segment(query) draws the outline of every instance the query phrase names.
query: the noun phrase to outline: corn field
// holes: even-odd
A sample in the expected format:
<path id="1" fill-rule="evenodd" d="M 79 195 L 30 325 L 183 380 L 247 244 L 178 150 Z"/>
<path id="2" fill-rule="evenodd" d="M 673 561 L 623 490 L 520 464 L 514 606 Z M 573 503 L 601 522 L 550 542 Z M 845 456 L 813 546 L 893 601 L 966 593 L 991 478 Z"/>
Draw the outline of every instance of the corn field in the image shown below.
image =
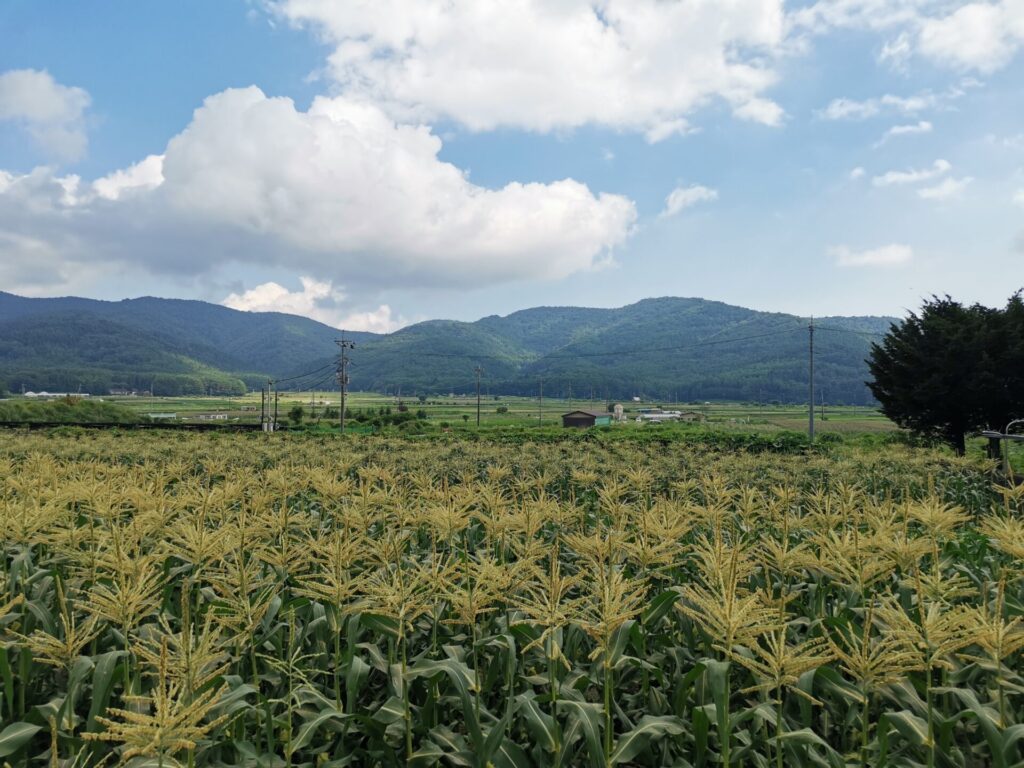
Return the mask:
<path id="1" fill-rule="evenodd" d="M 820 454 L 723 453 L 684 445 L 637 445 L 569 439 L 548 444 L 263 436 L 5 435 L 0 447 L 0 518 L 4 535 L 0 594 L 0 760 L 12 766 L 495 766 L 1021 766 L 1024 747 L 1024 489 L 995 486 L 989 467 L 922 449 L 891 447 Z"/>

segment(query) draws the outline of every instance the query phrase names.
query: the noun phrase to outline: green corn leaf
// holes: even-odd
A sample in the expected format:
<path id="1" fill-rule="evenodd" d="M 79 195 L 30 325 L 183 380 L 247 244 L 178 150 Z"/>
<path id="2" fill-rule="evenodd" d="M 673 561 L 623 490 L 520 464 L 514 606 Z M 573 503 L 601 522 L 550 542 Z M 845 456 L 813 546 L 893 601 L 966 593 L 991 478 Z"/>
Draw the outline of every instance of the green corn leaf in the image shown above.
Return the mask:
<path id="1" fill-rule="evenodd" d="M 317 713 L 313 718 L 304 723 L 298 731 L 298 733 L 292 744 L 292 748 L 293 752 L 301 749 L 312 740 L 318 728 L 330 721 L 341 721 L 348 718 L 341 710 L 330 708 Z"/>
<path id="2" fill-rule="evenodd" d="M 17 752 L 23 747 L 40 731 L 42 727 L 23 722 L 17 722 L 9 725 L 0 732 L 0 757 L 7 757 Z"/>
<path id="3" fill-rule="evenodd" d="M 1024 740 L 1024 724 L 1016 724 L 1005 729 L 1003 733 L 1002 757 L 1006 764 L 1018 766 L 1022 764 L 1015 761 L 1018 751 L 1018 742 Z"/>
<path id="4" fill-rule="evenodd" d="M 581 726 L 590 765 L 594 768 L 604 768 L 604 753 L 601 738 L 601 722 L 603 713 L 600 705 L 565 699 L 557 701 L 557 708 L 569 712 L 570 717 L 578 722 Z"/>
<path id="5" fill-rule="evenodd" d="M 474 750 L 481 751 L 484 746 L 484 739 L 471 693 L 476 689 L 475 679 L 472 670 L 462 662 L 450 658 L 442 660 L 422 660 L 407 669 L 410 679 L 423 676 L 429 677 L 443 672 L 455 687 L 462 705 L 464 721 Z"/>
<path id="6" fill-rule="evenodd" d="M 702 707 L 694 707 L 691 713 L 695 745 L 695 753 L 696 767 L 701 768 L 706 764 L 708 757 L 708 750 L 711 715 L 715 713 L 713 705 L 706 705 Z"/>
<path id="7" fill-rule="evenodd" d="M 647 606 L 642 615 L 643 625 L 648 628 L 652 627 L 670 613 L 673 606 L 681 597 L 680 591 L 676 588 L 672 588 L 660 593 L 649 600 Z"/>
<path id="8" fill-rule="evenodd" d="M 467 747 L 465 738 L 445 726 L 438 726 L 431 730 L 429 734 L 430 740 L 433 745 L 440 749 L 449 763 L 461 766 L 473 766 L 473 754 Z"/>
<path id="9" fill-rule="evenodd" d="M 905 710 L 899 712 L 888 712 L 883 715 L 886 722 L 890 724 L 907 740 L 918 747 L 930 746 L 931 742 L 928 735 L 928 722 Z"/>
<path id="10" fill-rule="evenodd" d="M 499 746 L 492 758 L 491 763 L 497 768 L 531 768 L 532 763 L 522 747 L 506 739 Z"/>
<path id="11" fill-rule="evenodd" d="M 419 768 L 436 765 L 447 755 L 438 745 L 428 743 L 412 754 L 408 759 L 407 765 Z"/>
<path id="12" fill-rule="evenodd" d="M 610 759 L 612 764 L 618 764 L 631 760 L 642 752 L 651 741 L 681 734 L 686 730 L 683 721 L 678 718 L 670 716 L 660 717 L 644 716 L 634 729 L 622 735 L 618 740 Z"/>
<path id="13" fill-rule="evenodd" d="M 372 719 L 380 723 L 386 724 L 390 724 L 403 719 L 405 711 L 403 699 L 392 695 L 373 715 Z"/>
<path id="14" fill-rule="evenodd" d="M 99 656 L 95 663 L 92 679 L 91 702 L 85 728 L 87 732 L 95 730 L 95 718 L 104 713 L 108 705 L 115 680 L 121 678 L 121 666 L 118 662 L 125 656 L 125 651 L 111 651 Z"/>
<path id="15" fill-rule="evenodd" d="M 555 722 L 551 716 L 541 711 L 532 694 L 525 694 L 517 697 L 517 711 L 522 715 L 533 742 L 539 746 L 547 752 L 554 752 L 556 747 L 556 740 L 557 736 Z"/>

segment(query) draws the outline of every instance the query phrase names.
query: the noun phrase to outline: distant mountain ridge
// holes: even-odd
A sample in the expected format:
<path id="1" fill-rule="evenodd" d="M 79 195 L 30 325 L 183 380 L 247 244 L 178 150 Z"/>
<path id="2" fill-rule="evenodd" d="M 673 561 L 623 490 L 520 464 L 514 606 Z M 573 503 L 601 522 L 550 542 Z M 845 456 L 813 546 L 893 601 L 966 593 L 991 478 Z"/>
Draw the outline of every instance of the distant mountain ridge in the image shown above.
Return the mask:
<path id="1" fill-rule="evenodd" d="M 807 322 L 789 314 L 761 312 L 705 299 L 665 297 L 644 300 L 621 308 L 538 307 L 469 322 L 430 319 L 389 334 L 347 333 L 357 344 L 350 369 L 352 389 L 400 392 L 408 395 L 471 391 L 475 386 L 474 367 L 482 366 L 484 387 L 495 394 L 536 394 L 542 378 L 546 393 L 618 398 L 643 396 L 684 400 L 705 399 L 806 401 Z M 305 317 L 271 312 L 243 312 L 204 302 L 146 297 L 115 302 L 78 298 L 31 299 L 0 292 L 0 387 L 73 391 L 78 387 L 100 393 L 116 387 L 155 389 L 158 394 L 235 393 L 274 377 L 284 388 L 334 388 L 333 364 L 339 330 Z M 816 321 L 822 329 L 816 336 L 816 379 L 828 402 L 870 403 L 865 361 L 872 339 L 898 320 L 885 317 L 830 317 Z"/>

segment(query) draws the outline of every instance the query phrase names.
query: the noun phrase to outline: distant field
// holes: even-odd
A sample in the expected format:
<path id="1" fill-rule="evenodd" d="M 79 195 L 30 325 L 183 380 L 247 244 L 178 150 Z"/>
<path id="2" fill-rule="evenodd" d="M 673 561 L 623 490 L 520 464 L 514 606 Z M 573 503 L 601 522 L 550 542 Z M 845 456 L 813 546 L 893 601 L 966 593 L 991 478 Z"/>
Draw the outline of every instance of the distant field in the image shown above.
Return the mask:
<path id="1" fill-rule="evenodd" d="M 715 403 L 703 404 L 659 402 L 623 403 L 631 423 L 640 407 L 660 407 L 671 410 L 696 411 L 706 416 L 709 423 L 767 430 L 777 429 L 803 431 L 808 427 L 806 406 Z M 545 398 L 542 406 L 537 398 L 498 396 L 481 397 L 480 413 L 482 425 L 506 426 L 535 424 L 558 425 L 562 413 L 577 408 L 605 411 L 608 405 L 602 400 Z M 180 419 L 193 419 L 205 414 L 224 413 L 231 419 L 259 421 L 261 399 L 259 393 L 251 393 L 245 396 L 232 398 L 180 397 L 175 398 L 113 397 L 103 398 L 142 413 L 176 413 Z M 822 432 L 890 432 L 897 428 L 875 408 L 859 406 L 826 406 L 823 419 L 820 408 L 816 409 L 816 429 Z M 423 409 L 429 420 L 450 421 L 454 427 L 463 421 L 464 415 L 475 425 L 477 400 L 473 396 L 430 397 L 423 404 L 415 397 L 401 401 L 413 412 Z M 338 393 L 280 392 L 277 405 L 279 416 L 285 418 L 289 410 L 298 404 L 303 406 L 306 420 L 321 418 L 327 408 L 337 409 L 339 401 Z M 354 412 L 398 406 L 398 398 L 374 393 L 357 392 L 347 395 L 346 406 Z M 500 407 L 508 410 L 499 414 Z"/>
<path id="2" fill-rule="evenodd" d="M 806 406 L 729 403 L 700 404 L 663 402 L 639 403 L 625 402 L 627 422 L 614 429 L 651 431 L 673 429 L 665 425 L 636 424 L 635 419 L 638 408 L 655 406 L 673 410 L 696 411 L 705 416 L 707 427 L 719 432 L 760 433 L 806 432 L 808 423 Z M 138 414 L 173 413 L 179 421 L 199 421 L 202 415 L 223 414 L 229 423 L 258 423 L 260 416 L 260 396 L 258 392 L 239 397 L 103 397 L 103 401 L 121 406 Z M 606 402 L 575 399 L 544 398 L 542 411 L 538 398 L 499 396 L 481 397 L 481 429 L 544 427 L 549 429 L 561 426 L 560 415 L 575 408 L 605 411 Z M 834 434 L 853 439 L 896 433 L 899 429 L 875 408 L 859 406 L 827 406 L 815 410 L 815 428 L 818 435 Z M 430 397 L 422 404 L 416 397 L 402 401 L 413 414 L 422 410 L 426 415 L 426 426 L 431 429 L 476 430 L 476 398 L 467 396 Z M 279 417 L 284 421 L 293 406 L 303 405 L 305 426 L 316 425 L 325 432 L 335 427 L 339 393 L 281 392 L 277 404 Z M 389 408 L 397 413 L 398 398 L 375 393 L 355 392 L 347 396 L 346 405 L 356 415 Z M 1024 443 L 1011 446 L 1011 461 L 1018 470 L 1024 469 Z M 971 455 L 981 456 L 985 442 L 978 438 L 968 442 Z M 370 426 L 353 421 L 347 422 L 347 429 L 356 433 L 374 431 Z M 333 409 L 329 420 L 324 415 L 328 408 Z M 21 398 L 13 398 L 7 402 L 18 403 Z"/>

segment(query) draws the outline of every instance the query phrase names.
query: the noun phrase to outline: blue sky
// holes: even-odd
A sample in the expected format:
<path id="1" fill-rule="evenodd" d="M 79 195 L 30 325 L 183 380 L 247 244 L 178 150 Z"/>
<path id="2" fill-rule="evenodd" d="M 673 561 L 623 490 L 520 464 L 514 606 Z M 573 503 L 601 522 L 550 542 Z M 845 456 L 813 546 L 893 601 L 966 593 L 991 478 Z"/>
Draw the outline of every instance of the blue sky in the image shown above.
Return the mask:
<path id="1" fill-rule="evenodd" d="M 491 2 L 289 0 L 103 4 L 6 0 L 0 17 L 0 289 L 36 296 L 76 294 L 111 299 L 148 294 L 210 300 L 245 309 L 292 311 L 353 329 L 388 330 L 428 316 L 467 319 L 543 304 L 618 306 L 650 296 L 683 295 L 800 314 L 901 314 L 934 292 L 995 305 L 1024 284 L 1024 8 L 1019 0 L 961 3 L 944 0 L 829 0 L 785 4 L 776 0 Z"/>

